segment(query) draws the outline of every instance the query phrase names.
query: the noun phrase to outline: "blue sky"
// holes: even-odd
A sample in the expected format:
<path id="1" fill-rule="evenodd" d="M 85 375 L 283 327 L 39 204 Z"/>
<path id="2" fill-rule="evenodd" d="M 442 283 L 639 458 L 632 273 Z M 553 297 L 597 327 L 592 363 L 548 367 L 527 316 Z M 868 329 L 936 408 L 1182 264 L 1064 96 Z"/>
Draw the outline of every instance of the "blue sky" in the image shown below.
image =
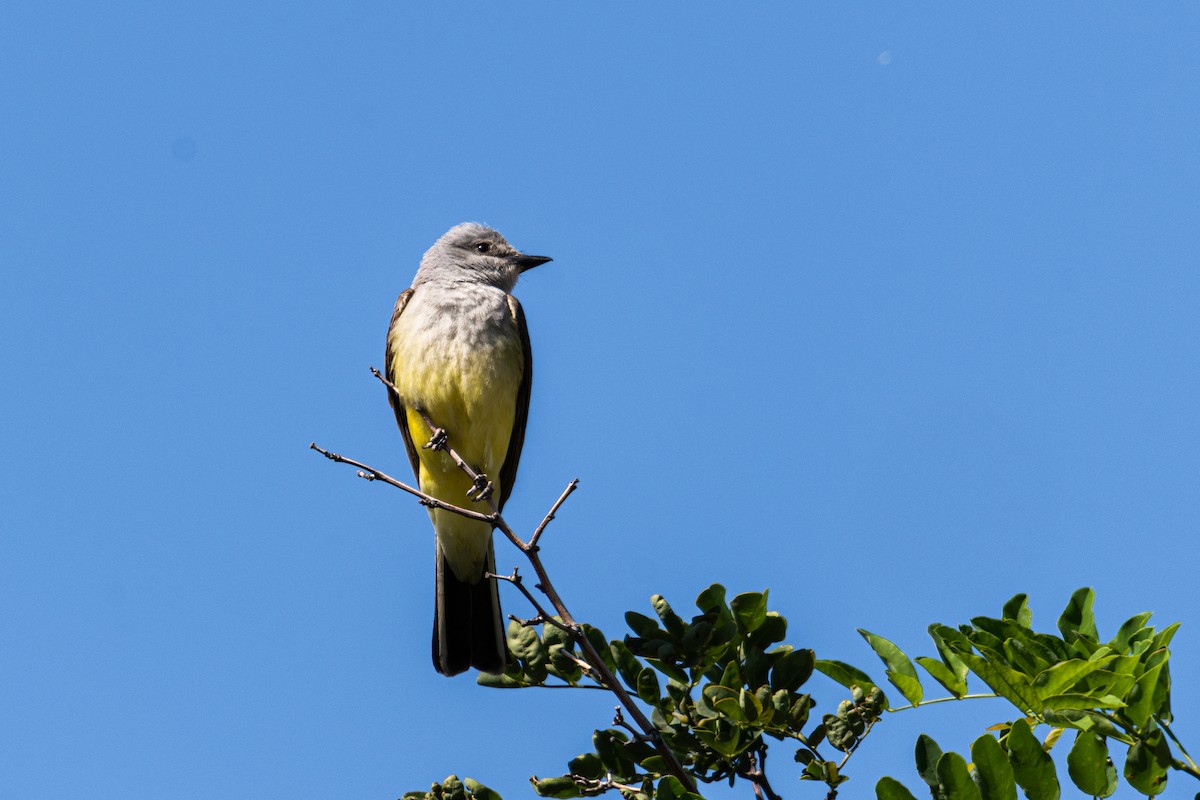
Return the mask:
<path id="1" fill-rule="evenodd" d="M 1095 586 L 1102 633 L 1142 609 L 1185 624 L 1173 647 L 1179 735 L 1200 742 L 1196 522 L 1200 517 L 1200 289 L 1199 10 L 1187 5 L 947 5 L 917 11 L 880 4 L 523 4 L 8 4 L 0 28 L 0 407 L 7 457 L 0 462 L 0 795 L 7 797 L 392 797 L 458 771 L 519 797 L 530 774 L 557 774 L 610 719 L 611 703 L 598 693 L 507 693 L 437 676 L 428 661 L 433 549 L 426 513 L 400 494 L 362 481 L 306 450 L 311 439 L 406 477 L 408 467 L 385 395 L 366 369 L 380 363 L 390 308 L 432 240 L 461 220 L 490 222 L 526 251 L 555 256 L 520 284 L 537 363 L 528 436 L 509 520 L 529 530 L 572 476 L 583 483 L 545 539 L 547 561 L 577 615 L 619 636 L 624 613 L 659 592 L 683 609 L 713 580 L 740 591 L 768 588 L 796 643 L 881 673 L 855 627 L 888 635 L 914 655 L 930 652 L 925 625 L 992 613 L 1022 590 L 1048 630 L 1074 587 Z M 1009 710 L 981 702 L 892 717 L 850 763 L 855 798 L 885 773 L 913 782 L 911 743 L 922 729 L 958 750 Z M 779 755 L 775 787 L 790 797 L 818 796 Z M 1194 793 L 1178 777 L 1167 797 Z"/>

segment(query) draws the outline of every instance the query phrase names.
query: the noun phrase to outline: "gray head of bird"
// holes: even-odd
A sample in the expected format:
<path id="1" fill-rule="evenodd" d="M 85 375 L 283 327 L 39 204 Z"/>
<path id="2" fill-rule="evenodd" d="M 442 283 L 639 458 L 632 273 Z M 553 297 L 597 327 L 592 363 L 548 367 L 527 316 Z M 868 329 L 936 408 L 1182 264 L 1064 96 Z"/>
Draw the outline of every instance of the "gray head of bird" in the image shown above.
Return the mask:
<path id="1" fill-rule="evenodd" d="M 551 261 L 550 257 L 523 254 L 511 245 L 498 231 L 477 223 L 462 223 L 450 229 L 424 254 L 413 284 L 414 288 L 424 283 L 436 283 L 446 285 L 464 284 L 489 285 L 511 293 L 520 274 L 541 264 Z"/>

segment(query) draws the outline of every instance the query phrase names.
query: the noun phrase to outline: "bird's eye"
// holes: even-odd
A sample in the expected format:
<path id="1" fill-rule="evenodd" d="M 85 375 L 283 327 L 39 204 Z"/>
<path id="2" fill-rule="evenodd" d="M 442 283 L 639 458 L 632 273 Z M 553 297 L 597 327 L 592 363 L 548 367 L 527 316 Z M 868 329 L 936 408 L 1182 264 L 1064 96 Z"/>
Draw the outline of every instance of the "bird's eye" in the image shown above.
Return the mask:
<path id="1" fill-rule="evenodd" d="M 475 245 L 476 251 L 480 253 L 487 253 L 491 251 L 492 245 L 488 242 L 480 242 Z"/>

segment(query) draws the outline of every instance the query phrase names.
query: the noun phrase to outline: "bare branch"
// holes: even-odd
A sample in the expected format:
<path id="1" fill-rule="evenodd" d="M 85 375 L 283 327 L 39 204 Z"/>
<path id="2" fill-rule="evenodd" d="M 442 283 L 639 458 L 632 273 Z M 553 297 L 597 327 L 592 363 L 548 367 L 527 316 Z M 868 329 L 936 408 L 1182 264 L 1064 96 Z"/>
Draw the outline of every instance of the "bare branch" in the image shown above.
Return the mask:
<path id="1" fill-rule="evenodd" d="M 577 478 L 572 480 L 564 491 L 552 506 L 534 532 L 528 543 L 530 548 L 536 549 L 538 541 L 546 528 L 551 521 L 555 519 L 555 515 L 568 497 L 575 491 L 579 484 L 579 479 Z"/>
<path id="2" fill-rule="evenodd" d="M 760 740 L 759 745 L 749 755 L 751 762 L 750 768 L 740 773 L 741 776 L 751 781 L 755 796 L 761 800 L 781 800 L 780 796 L 772 789 L 765 773 L 765 765 L 767 754 L 767 743 Z"/>
<path id="3" fill-rule="evenodd" d="M 310 443 L 310 449 L 314 450 L 336 463 L 344 463 L 358 468 L 360 477 L 370 481 L 378 480 L 414 495 L 424 506 L 441 509 L 472 519 L 491 524 L 495 522 L 493 516 L 449 504 L 400 481 L 377 469 L 355 460 L 324 449 L 314 443 Z"/>
<path id="4" fill-rule="evenodd" d="M 526 622 L 510 615 L 511 618 L 521 623 L 526 627 L 533 624 L 545 623 L 556 627 L 570 635 L 572 631 L 560 621 L 546 611 L 535 597 L 524 584 L 523 578 L 519 574 L 518 570 L 515 566 L 511 575 L 502 575 L 489 572 L 485 572 L 485 577 L 508 582 L 514 585 L 526 598 L 536 610 L 537 616 Z"/>

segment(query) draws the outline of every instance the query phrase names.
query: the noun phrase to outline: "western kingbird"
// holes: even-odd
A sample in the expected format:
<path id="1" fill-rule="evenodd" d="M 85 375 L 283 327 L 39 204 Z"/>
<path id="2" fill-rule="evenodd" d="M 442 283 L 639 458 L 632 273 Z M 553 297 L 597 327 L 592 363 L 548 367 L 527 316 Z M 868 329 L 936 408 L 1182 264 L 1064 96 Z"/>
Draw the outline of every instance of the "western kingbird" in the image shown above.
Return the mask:
<path id="1" fill-rule="evenodd" d="M 519 253 L 497 231 L 475 223 L 463 223 L 449 230 L 424 255 L 412 285 L 398 297 L 387 334 L 385 372 L 397 390 L 388 395 L 422 492 L 459 507 L 478 488 L 443 450 L 421 447 L 434 436 L 420 412 L 448 434 L 448 443 L 466 462 L 493 482 L 497 506 L 502 509 L 512 490 L 523 443 L 531 389 L 532 358 L 523 310 L 511 293 L 520 274 L 552 259 Z M 507 651 L 496 581 L 483 576 L 495 570 L 491 526 L 441 509 L 429 509 L 436 536 L 436 600 L 433 639 L 433 663 L 440 673 L 451 676 L 472 667 L 495 674 L 506 669 Z"/>

